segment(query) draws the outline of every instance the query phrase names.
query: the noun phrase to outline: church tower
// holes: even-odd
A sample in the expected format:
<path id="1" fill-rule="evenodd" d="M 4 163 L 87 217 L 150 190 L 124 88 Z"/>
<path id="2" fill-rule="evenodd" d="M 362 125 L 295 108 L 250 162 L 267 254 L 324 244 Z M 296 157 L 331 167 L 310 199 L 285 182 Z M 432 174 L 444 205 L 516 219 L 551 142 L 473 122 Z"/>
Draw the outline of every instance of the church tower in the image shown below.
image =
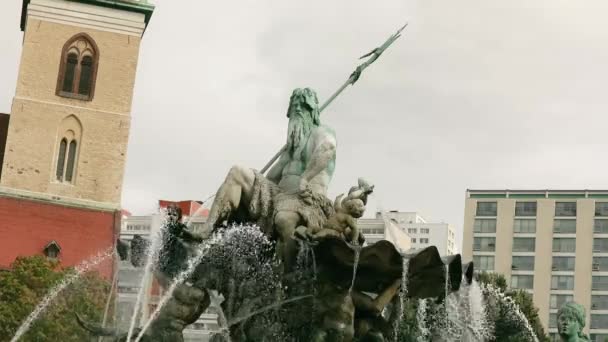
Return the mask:
<path id="1" fill-rule="evenodd" d="M 17 255 L 29 255 L 39 253 L 51 241 L 57 244 L 67 265 L 82 260 L 86 253 L 112 243 L 117 232 L 116 219 L 120 206 L 130 124 L 133 92 L 141 39 L 155 7 L 142 0 L 23 0 L 21 28 L 24 32 L 23 45 L 16 90 L 10 114 L 0 178 L 0 243 L 1 250 L 13 243 L 29 246 L 23 250 L 15 251 Z M 100 240 L 90 246 L 82 246 L 83 238 Z M 9 258 L 0 254 L 0 267 L 9 262 Z M 16 239 L 13 234 L 25 234 Z"/>
<path id="2" fill-rule="evenodd" d="M 141 38 L 154 8 L 142 1 L 72 0 L 32 0 L 23 2 L 22 27 L 25 33 L 16 90 L 11 111 L 0 184 L 4 188 L 27 192 L 32 196 L 53 196 L 75 201 L 94 202 L 98 205 L 119 208 L 127 148 L 132 98 Z"/>

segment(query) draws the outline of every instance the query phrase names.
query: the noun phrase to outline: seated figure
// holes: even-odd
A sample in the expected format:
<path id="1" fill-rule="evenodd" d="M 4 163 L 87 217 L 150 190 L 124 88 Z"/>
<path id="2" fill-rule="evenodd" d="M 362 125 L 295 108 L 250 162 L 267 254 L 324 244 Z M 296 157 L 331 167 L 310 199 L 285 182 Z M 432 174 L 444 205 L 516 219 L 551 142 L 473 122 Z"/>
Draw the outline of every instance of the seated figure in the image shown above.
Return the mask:
<path id="1" fill-rule="evenodd" d="M 277 252 L 287 270 L 294 264 L 298 246 L 292 236 L 295 230 L 299 225 L 321 227 L 333 212 L 332 202 L 325 195 L 334 172 L 336 153 L 336 140 L 334 130 L 321 124 L 318 99 L 315 92 L 309 88 L 293 90 L 287 113 L 289 119 L 286 148 L 282 150 L 280 157 L 266 176 L 255 170 L 239 166 L 233 166 L 217 192 L 204 231 L 210 231 L 222 225 L 226 220 L 257 223 L 268 236 L 278 239 Z"/>

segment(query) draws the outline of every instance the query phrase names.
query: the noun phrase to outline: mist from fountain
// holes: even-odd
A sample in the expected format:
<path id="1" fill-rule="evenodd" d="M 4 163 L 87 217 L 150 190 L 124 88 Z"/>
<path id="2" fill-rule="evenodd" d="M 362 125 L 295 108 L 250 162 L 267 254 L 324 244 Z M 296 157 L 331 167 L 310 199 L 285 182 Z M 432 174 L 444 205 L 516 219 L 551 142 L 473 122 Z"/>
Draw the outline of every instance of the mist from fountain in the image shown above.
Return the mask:
<path id="1" fill-rule="evenodd" d="M 28 331 L 32 324 L 47 308 L 52 302 L 61 292 L 80 278 L 83 274 L 110 257 L 114 254 L 114 247 L 111 247 L 83 261 L 75 267 L 74 273 L 67 276 L 61 282 L 51 289 L 48 293 L 28 316 L 17 330 L 10 342 L 16 342 Z"/>

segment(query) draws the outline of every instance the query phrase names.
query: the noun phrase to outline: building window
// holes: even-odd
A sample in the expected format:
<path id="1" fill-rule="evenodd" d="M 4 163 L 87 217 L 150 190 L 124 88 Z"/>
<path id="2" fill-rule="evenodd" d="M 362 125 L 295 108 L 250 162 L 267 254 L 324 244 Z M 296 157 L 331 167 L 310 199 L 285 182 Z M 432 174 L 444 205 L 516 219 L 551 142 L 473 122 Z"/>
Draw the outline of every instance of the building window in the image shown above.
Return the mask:
<path id="1" fill-rule="evenodd" d="M 608 290 L 608 276 L 592 276 L 592 290 L 601 290 L 603 291 Z"/>
<path id="2" fill-rule="evenodd" d="M 515 211 L 515 216 L 519 217 L 520 216 L 536 216 L 537 208 L 537 203 L 535 202 L 516 202 Z"/>
<path id="3" fill-rule="evenodd" d="M 557 328 L 557 314 L 555 313 L 550 313 L 549 320 L 548 328 Z"/>
<path id="4" fill-rule="evenodd" d="M 486 251 L 491 252 L 495 251 L 495 238 L 493 237 L 474 237 L 474 243 L 473 250 L 476 251 Z"/>
<path id="5" fill-rule="evenodd" d="M 536 220 L 534 219 L 515 219 L 514 222 L 514 228 L 513 228 L 515 233 L 535 233 L 536 231 Z"/>
<path id="6" fill-rule="evenodd" d="M 512 259 L 512 270 L 529 270 L 533 271 L 534 269 L 534 256 L 513 256 Z"/>
<path id="7" fill-rule="evenodd" d="M 497 216 L 497 202 L 477 202 L 476 216 Z"/>
<path id="8" fill-rule="evenodd" d="M 555 271 L 574 271 L 575 267 L 575 258 L 573 257 L 553 257 L 552 264 L 552 270 Z"/>
<path id="9" fill-rule="evenodd" d="M 420 231 L 421 234 L 429 234 L 430 230 L 427 228 L 421 228 Z"/>
<path id="10" fill-rule="evenodd" d="M 517 237 L 513 239 L 513 252 L 534 252 L 535 250 L 535 238 L 521 238 Z"/>
<path id="11" fill-rule="evenodd" d="M 474 224 L 474 232 L 479 233 L 495 233 L 496 231 L 496 219 L 475 219 Z"/>
<path id="12" fill-rule="evenodd" d="M 429 243 L 429 239 L 427 238 L 420 238 L 420 243 L 423 244 L 427 244 Z"/>
<path id="13" fill-rule="evenodd" d="M 593 257 L 593 266 L 592 270 L 595 271 L 608 271 L 608 257 Z"/>
<path id="14" fill-rule="evenodd" d="M 73 178 L 77 153 L 78 144 L 76 140 L 71 140 L 68 145 L 67 138 L 63 138 L 60 142 L 56 170 L 56 180 L 64 182 L 73 182 Z M 67 149 L 67 161 L 66 158 L 66 147 Z"/>
<path id="15" fill-rule="evenodd" d="M 533 275 L 515 275 L 511 276 L 511 288 L 522 289 L 533 289 Z"/>
<path id="16" fill-rule="evenodd" d="M 604 342 L 608 341 L 608 334 L 590 334 L 591 341 L 594 342 Z M 556 341 L 560 342 L 562 341 L 558 340 Z"/>
<path id="17" fill-rule="evenodd" d="M 596 202 L 595 205 L 595 216 L 599 216 L 603 217 L 604 216 L 608 217 L 608 202 Z"/>
<path id="18" fill-rule="evenodd" d="M 574 253 L 576 250 L 576 242 L 575 238 L 554 238 L 553 241 L 552 251 L 555 252 Z"/>
<path id="19" fill-rule="evenodd" d="M 591 314 L 591 329 L 607 329 L 608 327 L 608 314 Z"/>
<path id="20" fill-rule="evenodd" d="M 56 93 L 59 96 L 79 99 L 89 101 L 93 98 L 99 55 L 98 49 L 91 37 L 84 33 L 80 33 L 68 40 L 63 47 L 59 71 Z"/>
<path id="21" fill-rule="evenodd" d="M 576 215 L 576 202 L 556 202 L 555 211 L 555 216 L 560 217 L 575 217 Z"/>
<path id="22" fill-rule="evenodd" d="M 408 234 L 415 234 L 417 233 L 417 229 L 415 228 L 408 228 Z"/>
<path id="23" fill-rule="evenodd" d="M 568 276 L 561 275 L 557 276 L 552 276 L 551 281 L 551 289 L 558 290 L 573 290 L 574 286 L 574 277 L 572 276 Z"/>
<path id="24" fill-rule="evenodd" d="M 44 247 L 43 252 L 47 258 L 52 259 L 57 259 L 61 250 L 61 248 L 57 242 L 53 240 Z"/>
<path id="25" fill-rule="evenodd" d="M 416 243 L 416 238 L 412 238 L 411 241 L 412 243 Z"/>
<path id="26" fill-rule="evenodd" d="M 494 269 L 495 257 L 493 256 L 473 256 L 473 260 L 475 269 L 483 271 L 493 271 Z"/>
<path id="27" fill-rule="evenodd" d="M 604 234 L 608 234 L 608 219 L 595 219 L 594 222 L 594 233 Z"/>
<path id="28" fill-rule="evenodd" d="M 593 243 L 593 252 L 608 252 L 608 238 L 594 238 Z"/>
<path id="29" fill-rule="evenodd" d="M 567 233 L 571 234 L 576 233 L 576 220 L 574 219 L 555 219 L 554 222 L 554 227 L 553 232 L 556 233 L 560 233 L 564 234 Z"/>
<path id="30" fill-rule="evenodd" d="M 608 310 L 608 295 L 592 295 L 591 306 L 591 310 Z"/>
<path id="31" fill-rule="evenodd" d="M 550 298 L 550 308 L 553 309 L 558 309 L 562 307 L 565 303 L 573 301 L 573 295 L 566 295 L 560 294 L 558 295 L 551 295 Z"/>

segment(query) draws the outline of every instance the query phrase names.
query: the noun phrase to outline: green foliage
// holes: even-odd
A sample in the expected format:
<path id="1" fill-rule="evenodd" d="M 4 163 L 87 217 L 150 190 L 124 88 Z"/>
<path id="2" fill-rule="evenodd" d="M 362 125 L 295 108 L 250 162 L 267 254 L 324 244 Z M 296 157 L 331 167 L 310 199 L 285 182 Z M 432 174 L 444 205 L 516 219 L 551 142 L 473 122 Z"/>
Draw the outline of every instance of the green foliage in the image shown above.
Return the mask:
<path id="1" fill-rule="evenodd" d="M 482 272 L 477 279 L 480 283 L 492 285 L 505 293 L 506 297 L 511 298 L 514 303 L 518 305 L 521 311 L 525 316 L 540 342 L 550 341 L 543 328 L 538 315 L 538 310 L 534 305 L 532 295 L 523 290 L 507 291 L 507 283 L 505 277 L 500 274 Z M 511 309 L 502 302 L 490 303 L 491 311 L 489 312 L 495 326 L 495 342 L 517 342 L 526 341 L 524 329 L 521 322 L 510 313 Z"/>
<path id="2" fill-rule="evenodd" d="M 88 273 L 83 275 L 55 298 L 44 313 L 43 312 L 20 341 L 84 341 L 89 338 L 87 333 L 77 325 L 73 313 L 77 312 L 93 321 L 100 321 L 102 316 L 109 289 L 109 283 L 103 279 L 96 273 Z M 52 262 L 41 256 L 17 258 L 13 264 L 11 270 L 0 272 L 0 341 L 8 341 L 15 333 L 24 320 L 49 291 L 53 287 L 68 275 L 74 273 L 73 269 L 59 269 L 56 262 Z"/>

